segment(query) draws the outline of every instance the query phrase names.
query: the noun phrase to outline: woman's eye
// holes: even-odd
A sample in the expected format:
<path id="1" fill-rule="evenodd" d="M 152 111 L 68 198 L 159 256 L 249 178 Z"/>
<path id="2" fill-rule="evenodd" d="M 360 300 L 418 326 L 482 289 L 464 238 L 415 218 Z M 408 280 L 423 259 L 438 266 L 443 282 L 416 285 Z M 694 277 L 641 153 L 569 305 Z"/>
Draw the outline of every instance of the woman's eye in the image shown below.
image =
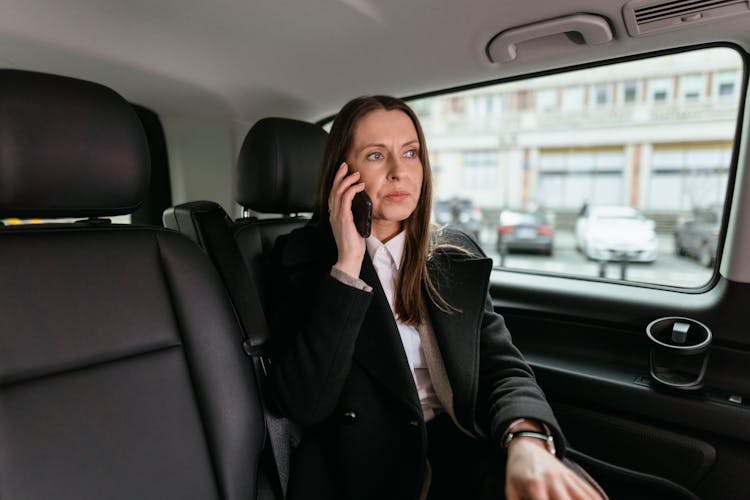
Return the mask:
<path id="1" fill-rule="evenodd" d="M 405 157 L 410 158 L 416 158 L 417 156 L 417 151 L 416 149 L 412 149 L 407 151 L 406 152 L 404 155 Z"/>
<path id="2" fill-rule="evenodd" d="M 369 153 L 366 158 L 369 160 L 374 161 L 380 160 L 384 157 L 383 156 L 381 153 L 377 152 L 371 152 L 373 153 Z"/>

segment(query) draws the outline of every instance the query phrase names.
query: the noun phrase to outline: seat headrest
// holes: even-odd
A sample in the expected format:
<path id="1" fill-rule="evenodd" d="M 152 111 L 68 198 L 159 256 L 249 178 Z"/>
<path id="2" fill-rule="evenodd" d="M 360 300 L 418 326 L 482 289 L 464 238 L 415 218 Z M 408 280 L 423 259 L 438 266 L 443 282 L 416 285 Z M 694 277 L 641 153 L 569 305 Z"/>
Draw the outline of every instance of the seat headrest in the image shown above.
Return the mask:
<path id="1" fill-rule="evenodd" d="M 117 215 L 133 212 L 146 196 L 150 176 L 150 163 L 148 148 L 142 126 L 131 105 L 115 91 L 101 85 L 72 78 L 26 71 L 0 69 L 0 217 L 32 218 L 79 217 Z"/>
<path id="2" fill-rule="evenodd" d="M 327 138 L 327 134 L 320 126 L 297 120 L 282 118 L 266 118 L 257 122 L 248 132 L 242 146 L 238 162 L 236 200 L 242 206 L 261 213 L 289 213 L 312 212 Z"/>

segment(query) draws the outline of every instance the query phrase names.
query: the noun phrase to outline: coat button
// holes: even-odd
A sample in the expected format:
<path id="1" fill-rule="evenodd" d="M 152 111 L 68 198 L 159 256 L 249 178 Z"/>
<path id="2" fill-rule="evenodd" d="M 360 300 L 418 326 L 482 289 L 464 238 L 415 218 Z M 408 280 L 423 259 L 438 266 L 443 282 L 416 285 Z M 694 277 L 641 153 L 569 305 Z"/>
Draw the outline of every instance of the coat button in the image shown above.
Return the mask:
<path id="1" fill-rule="evenodd" d="M 413 419 L 409 421 L 409 425 L 413 426 L 414 427 L 419 427 L 419 421 L 417 419 Z"/>
<path id="2" fill-rule="evenodd" d="M 343 419 L 348 423 L 352 423 L 357 421 L 358 420 L 358 416 L 356 412 L 352 410 L 345 410 L 343 414 Z"/>

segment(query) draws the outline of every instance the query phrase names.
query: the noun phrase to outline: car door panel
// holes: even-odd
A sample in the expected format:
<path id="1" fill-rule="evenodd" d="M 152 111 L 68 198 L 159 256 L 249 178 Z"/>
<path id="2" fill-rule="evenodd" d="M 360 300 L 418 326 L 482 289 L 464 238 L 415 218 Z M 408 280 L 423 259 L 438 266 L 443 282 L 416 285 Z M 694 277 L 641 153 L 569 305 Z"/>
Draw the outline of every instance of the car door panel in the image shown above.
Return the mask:
<path id="1" fill-rule="evenodd" d="M 532 366 L 573 447 L 598 459 L 669 479 L 689 488 L 703 498 L 747 498 L 750 493 L 749 481 L 744 472 L 750 462 L 750 383 L 750 341 L 745 337 L 746 328 L 738 321 L 750 300 L 750 285 L 719 278 L 713 287 L 701 293 L 689 293 L 660 289 L 503 271 L 496 271 L 491 291 L 498 311 L 504 315 L 514 340 Z M 695 319 L 708 325 L 714 335 L 704 387 L 697 391 L 680 391 L 660 388 L 649 376 L 649 354 L 651 344 L 646 335 L 646 325 L 653 320 L 664 316 L 681 316 Z"/>

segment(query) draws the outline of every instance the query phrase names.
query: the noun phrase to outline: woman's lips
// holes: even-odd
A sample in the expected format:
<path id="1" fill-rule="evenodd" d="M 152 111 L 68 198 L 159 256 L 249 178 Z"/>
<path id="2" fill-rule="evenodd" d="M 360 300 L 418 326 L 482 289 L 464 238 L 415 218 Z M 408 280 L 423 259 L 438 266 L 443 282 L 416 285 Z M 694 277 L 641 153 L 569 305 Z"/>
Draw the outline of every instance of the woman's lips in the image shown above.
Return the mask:
<path id="1" fill-rule="evenodd" d="M 387 200 L 397 202 L 401 201 L 405 199 L 410 195 L 407 191 L 403 191 L 397 190 L 399 191 L 393 191 L 387 194 L 385 197 Z"/>

